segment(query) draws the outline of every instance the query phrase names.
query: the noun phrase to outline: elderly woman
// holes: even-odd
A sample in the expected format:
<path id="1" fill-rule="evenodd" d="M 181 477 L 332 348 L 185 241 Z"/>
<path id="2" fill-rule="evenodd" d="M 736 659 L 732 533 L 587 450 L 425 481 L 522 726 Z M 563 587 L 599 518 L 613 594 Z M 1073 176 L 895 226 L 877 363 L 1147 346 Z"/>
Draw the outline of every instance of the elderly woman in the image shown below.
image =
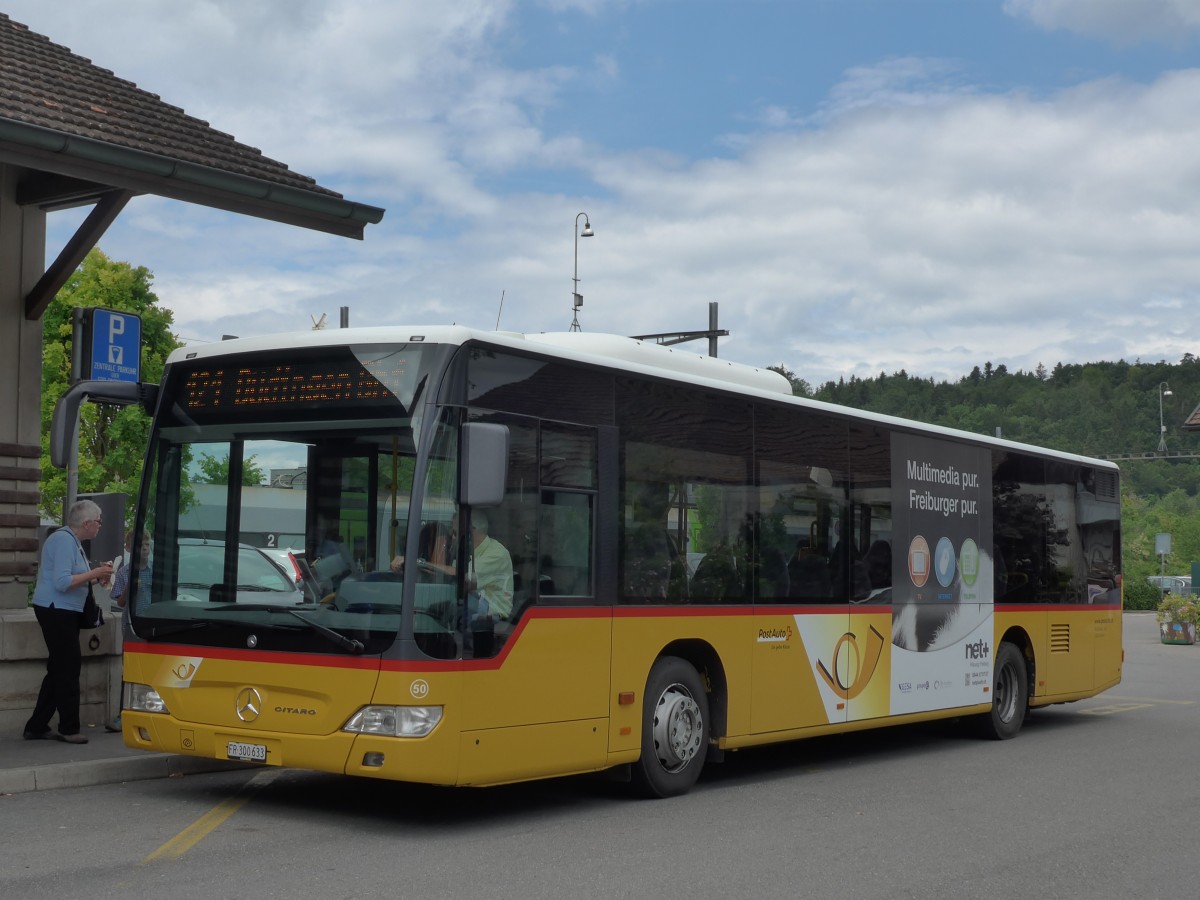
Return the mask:
<path id="1" fill-rule="evenodd" d="M 80 618 L 90 584 L 107 582 L 111 574 L 111 563 L 92 568 L 87 559 L 80 542 L 96 537 L 102 524 L 101 507 L 89 500 L 81 500 L 72 505 L 68 512 L 66 526 L 52 533 L 44 542 L 33 598 L 34 611 L 48 650 L 47 672 L 43 680 L 35 708 L 24 729 L 24 739 L 51 738 L 50 719 L 58 711 L 58 739 L 73 744 L 86 744 L 87 738 L 80 734 L 80 693 L 81 653 L 79 645 Z"/>

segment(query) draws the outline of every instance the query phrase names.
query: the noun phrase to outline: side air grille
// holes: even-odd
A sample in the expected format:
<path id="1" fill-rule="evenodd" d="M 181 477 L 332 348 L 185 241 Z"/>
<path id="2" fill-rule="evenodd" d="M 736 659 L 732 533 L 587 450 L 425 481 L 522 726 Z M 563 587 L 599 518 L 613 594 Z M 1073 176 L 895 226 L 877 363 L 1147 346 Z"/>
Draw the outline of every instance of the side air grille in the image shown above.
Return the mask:
<path id="1" fill-rule="evenodd" d="M 1118 477 L 1115 472 L 1108 470 L 1096 470 L 1095 474 L 1096 496 L 1098 500 L 1117 502 L 1119 498 Z"/>
<path id="2" fill-rule="evenodd" d="M 1069 623 L 1052 623 L 1050 626 L 1050 652 L 1053 654 L 1069 653 L 1071 648 L 1070 629 Z"/>

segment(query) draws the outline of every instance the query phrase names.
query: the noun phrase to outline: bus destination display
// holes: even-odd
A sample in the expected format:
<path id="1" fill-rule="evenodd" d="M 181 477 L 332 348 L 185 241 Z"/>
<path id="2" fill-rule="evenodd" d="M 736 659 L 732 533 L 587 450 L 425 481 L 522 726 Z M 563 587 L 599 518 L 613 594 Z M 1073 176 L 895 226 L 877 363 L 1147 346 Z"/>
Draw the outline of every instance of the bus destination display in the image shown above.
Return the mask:
<path id="1" fill-rule="evenodd" d="M 373 407 L 404 402 L 406 393 L 410 393 L 416 361 L 403 354 L 391 353 L 388 358 L 365 361 L 339 354 L 337 358 L 250 365 L 201 365 L 186 374 L 180 392 L 184 406 L 190 413 L 271 413 L 327 406 L 333 404 L 354 408 Z"/>

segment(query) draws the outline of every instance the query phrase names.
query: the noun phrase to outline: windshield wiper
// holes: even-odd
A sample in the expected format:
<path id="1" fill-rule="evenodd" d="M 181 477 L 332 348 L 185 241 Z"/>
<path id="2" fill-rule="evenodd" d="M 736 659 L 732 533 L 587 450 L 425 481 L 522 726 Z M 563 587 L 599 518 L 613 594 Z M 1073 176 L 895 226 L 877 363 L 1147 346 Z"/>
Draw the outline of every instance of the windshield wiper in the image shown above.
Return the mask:
<path id="1" fill-rule="evenodd" d="M 362 642 L 312 620 L 291 608 L 282 606 L 266 604 L 248 604 L 242 603 L 218 607 L 219 610 L 281 612 L 286 613 L 301 621 L 308 627 L 354 655 L 361 654 L 366 647 Z"/>
<path id="2" fill-rule="evenodd" d="M 271 607 L 272 610 L 288 613 L 306 624 L 312 629 L 328 638 L 336 644 L 345 648 L 354 655 L 360 655 L 365 648 L 365 644 L 358 640 L 347 636 L 337 631 L 312 620 L 293 609 L 285 607 Z"/>

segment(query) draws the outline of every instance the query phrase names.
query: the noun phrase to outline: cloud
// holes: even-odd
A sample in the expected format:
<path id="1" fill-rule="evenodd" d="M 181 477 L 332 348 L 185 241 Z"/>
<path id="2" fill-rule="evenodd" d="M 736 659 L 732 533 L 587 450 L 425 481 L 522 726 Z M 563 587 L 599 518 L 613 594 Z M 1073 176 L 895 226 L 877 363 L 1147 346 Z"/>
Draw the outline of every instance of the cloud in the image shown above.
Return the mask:
<path id="1" fill-rule="evenodd" d="M 492 329 L 505 293 L 502 327 L 522 331 L 567 330 L 575 249 L 574 214 L 586 209 L 597 235 L 577 244 L 584 330 L 642 333 L 705 329 L 709 301 L 719 302 L 725 357 L 760 365 L 781 363 L 811 382 L 901 369 L 927 377 L 957 378 L 987 358 L 1015 369 L 1078 359 L 1079 351 L 1128 358 L 1180 358 L 1200 331 L 1200 161 L 1191 150 L 1200 142 L 1200 71 L 1181 71 L 1144 86 L 1106 79 L 1043 97 L 937 92 L 938 102 L 851 104 L 823 124 L 753 136 L 736 156 L 691 161 L 655 152 L 580 157 L 596 193 L 585 197 L 536 192 L 500 196 L 473 187 L 470 170 L 452 178 L 456 164 L 429 153 L 448 172 L 429 185 L 412 180 L 407 189 L 437 215 L 461 216 L 454 230 L 422 229 L 420 213 L 393 211 L 360 245 L 144 197 L 131 204 L 127 226 L 138 234 L 117 258 L 172 260 L 156 288 L 175 310 L 181 334 L 208 330 L 252 334 L 306 326 L 310 317 L 350 305 L 354 324 L 452 322 Z M 170 226 L 187 235 L 158 234 Z"/>
<path id="2" fill-rule="evenodd" d="M 97 0 L 72 0 L 73 14 L 42 30 L 70 47 L 103 28 L 103 64 L 353 199 L 387 207 L 386 218 L 357 243 L 150 197 L 136 198 L 101 243 L 107 253 L 154 270 L 156 293 L 175 313 L 179 333 L 192 339 L 299 329 L 345 305 L 354 324 L 455 322 L 491 330 L 505 296 L 501 328 L 523 331 L 567 330 L 577 246 L 584 330 L 632 334 L 705 329 L 709 302 L 720 303 L 721 356 L 754 364 L 783 364 L 810 382 L 903 369 L 923 377 L 956 378 L 988 359 L 1014 369 L 1099 358 L 1179 359 L 1200 329 L 1200 158 L 1200 69 L 1166 72 L 1142 85 L 1111 77 L 1060 90 L 999 93 L 979 87 L 961 61 L 894 56 L 848 67 L 826 95 L 805 106 L 785 89 L 741 100 L 742 131 L 722 143 L 722 156 L 689 158 L 644 138 L 637 150 L 615 149 L 601 124 L 584 139 L 556 121 L 566 92 L 586 81 L 573 66 L 521 65 L 502 51 L 519 38 L 514 3 L 195 3 L 182 12 L 169 0 L 132 0 L 120 22 Z M 1046 28 L 1104 20 L 1115 4 L 1011 3 L 1005 9 Z M 616 65 L 603 53 L 584 57 L 607 75 L 598 91 L 620 89 Z M 579 210 L 588 211 L 596 236 L 577 243 L 571 226 Z M 600 8 L 581 2 L 569 14 L 603 15 Z M 10 0 L 10 5 L 42 16 L 33 0 Z M 1140 7 L 1163 16 L 1170 3 Z"/>
<path id="3" fill-rule="evenodd" d="M 1064 30 L 1125 45 L 1148 41 L 1157 41 L 1175 44 L 1194 38 L 1200 31 L 1200 6 L 1193 0 L 1005 0 L 1003 8 L 1008 15 L 1027 19 L 1046 31 Z"/>
<path id="4" fill-rule="evenodd" d="M 1117 354 L 1181 356 L 1198 323 L 1193 312 L 1176 319 L 1177 331 L 1152 333 L 1143 314 L 1156 296 L 1195 296 L 1199 269 L 1189 250 L 1200 237 L 1200 166 L 1191 150 L 1199 137 L 1200 71 L 1173 73 L 1148 86 L 1101 81 L 1042 98 L 964 94 L 948 100 L 850 111 L 820 129 L 760 137 L 739 157 L 666 169 L 643 157 L 608 162 L 594 176 L 616 194 L 613 204 L 590 210 L 598 238 L 588 249 L 588 272 L 603 271 L 603 291 L 651 320 L 643 331 L 667 330 L 690 305 L 694 328 L 702 301 L 718 300 L 726 321 L 736 317 L 739 357 L 758 345 L 810 381 L 838 372 L 877 373 L 881 360 L 928 374 L 955 376 L 990 354 L 1012 367 L 1032 367 L 1056 351 L 1065 355 L 1081 336 L 1114 332 Z M 620 326 L 616 315 L 592 326 Z"/>

